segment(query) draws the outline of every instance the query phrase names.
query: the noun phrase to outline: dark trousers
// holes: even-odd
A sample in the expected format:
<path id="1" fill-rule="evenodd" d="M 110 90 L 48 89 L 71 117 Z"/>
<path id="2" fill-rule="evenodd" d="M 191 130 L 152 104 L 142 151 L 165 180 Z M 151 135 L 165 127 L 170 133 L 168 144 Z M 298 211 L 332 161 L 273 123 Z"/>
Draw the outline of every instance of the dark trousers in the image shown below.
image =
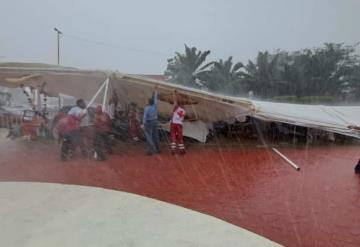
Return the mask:
<path id="1" fill-rule="evenodd" d="M 159 138 L 158 125 L 158 121 L 156 120 L 150 120 L 152 121 L 147 121 L 144 125 L 145 131 L 145 135 L 148 146 L 148 153 L 152 154 L 160 151 L 159 146 Z"/>
<path id="2" fill-rule="evenodd" d="M 96 151 L 97 156 L 97 160 L 105 160 L 106 158 L 106 154 L 108 153 L 112 153 L 111 142 L 110 138 L 110 134 L 107 132 L 95 132 L 94 143 L 95 153 Z"/>
<path id="3" fill-rule="evenodd" d="M 360 159 L 357 164 L 354 169 L 354 170 L 356 174 L 360 174 Z"/>
<path id="4" fill-rule="evenodd" d="M 62 136 L 61 151 L 61 158 L 62 160 L 66 160 L 71 152 L 74 152 L 77 146 L 79 146 L 81 151 L 84 156 L 86 152 L 86 151 L 84 147 L 80 133 L 80 131 L 78 130 L 74 130 L 67 133 Z"/>

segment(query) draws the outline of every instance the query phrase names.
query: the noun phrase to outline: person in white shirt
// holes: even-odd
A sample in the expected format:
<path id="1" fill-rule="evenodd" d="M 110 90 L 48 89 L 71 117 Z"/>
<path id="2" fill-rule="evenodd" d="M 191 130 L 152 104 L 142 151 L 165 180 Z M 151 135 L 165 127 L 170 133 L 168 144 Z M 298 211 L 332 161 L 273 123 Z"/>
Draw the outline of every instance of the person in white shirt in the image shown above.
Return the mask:
<path id="1" fill-rule="evenodd" d="M 86 113 L 86 105 L 83 99 L 78 99 L 76 103 L 76 106 L 73 107 L 69 110 L 68 115 L 72 115 L 78 118 L 81 117 L 83 117 Z"/>
<path id="2" fill-rule="evenodd" d="M 171 147 L 171 152 L 174 156 L 177 150 L 181 155 L 185 154 L 185 148 L 183 138 L 183 123 L 186 112 L 180 105 L 178 101 L 177 103 L 177 98 L 175 92 L 173 98 L 174 102 L 173 115 L 170 122 Z"/>
<path id="3" fill-rule="evenodd" d="M 80 148 L 81 152 L 84 157 L 87 157 L 88 153 L 87 146 L 87 137 L 85 136 L 83 126 L 84 128 L 84 119 L 89 116 L 88 115 L 86 108 L 86 104 L 84 100 L 82 99 L 78 99 L 76 103 L 76 106 L 72 107 L 68 113 L 66 114 L 76 117 L 77 121 L 77 128 L 75 141 Z"/>

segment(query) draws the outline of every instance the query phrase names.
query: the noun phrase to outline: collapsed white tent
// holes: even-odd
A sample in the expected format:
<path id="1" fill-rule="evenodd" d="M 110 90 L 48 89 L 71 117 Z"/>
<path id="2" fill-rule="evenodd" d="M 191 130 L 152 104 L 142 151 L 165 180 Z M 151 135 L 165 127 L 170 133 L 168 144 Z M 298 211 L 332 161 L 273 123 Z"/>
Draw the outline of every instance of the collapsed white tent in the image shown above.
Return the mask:
<path id="1" fill-rule="evenodd" d="M 192 137 L 202 142 L 206 141 L 206 136 L 208 132 L 206 123 L 210 123 L 223 120 L 241 119 L 245 116 L 251 116 L 262 120 L 287 123 L 312 128 L 320 129 L 359 138 L 360 136 L 358 131 L 348 128 L 349 125 L 360 125 L 360 106 L 340 107 L 293 104 L 252 101 L 247 99 L 225 96 L 152 79 L 117 72 L 101 71 L 88 71 L 69 68 L 40 66 L 34 67 L 29 66 L 25 67 L 16 65 L 3 67 L 0 66 L 0 85 L 9 87 L 30 86 L 36 88 L 46 83 L 44 91 L 51 96 L 56 96 L 60 94 L 70 95 L 77 98 L 83 98 L 89 101 L 103 84 L 105 80 L 109 78 L 109 91 L 117 90 L 120 103 L 125 103 L 133 102 L 140 106 L 144 106 L 156 86 L 161 94 L 171 94 L 175 90 L 189 99 L 193 104 L 185 106 L 188 115 L 198 120 L 192 124 L 185 125 L 185 135 Z M 170 117 L 172 113 L 172 105 L 166 102 L 159 102 L 159 113 L 165 117 Z M 97 103 L 103 103 L 104 91 L 97 98 Z M 106 95 L 109 99 L 111 93 Z"/>
<path id="2" fill-rule="evenodd" d="M 185 106 L 187 113 L 205 122 L 213 122 L 230 118 L 242 112 L 247 112 L 251 107 L 251 102 L 247 100 L 239 100 L 236 98 L 213 94 L 169 83 L 132 75 L 129 75 L 117 72 L 95 71 L 91 71 L 72 69 L 36 68 L 0 67 L 0 85 L 11 87 L 18 87 L 21 85 L 29 86 L 37 88 L 46 83 L 45 90 L 48 95 L 52 96 L 56 96 L 61 93 L 78 98 L 82 98 L 89 101 L 102 85 L 108 77 L 110 81 L 109 86 L 109 91 L 117 90 L 119 97 L 120 103 L 126 103 L 133 102 L 140 106 L 145 105 L 151 96 L 156 85 L 161 94 L 171 94 L 175 90 L 180 94 L 184 95 L 197 104 Z M 172 105 L 166 102 L 160 102 L 159 107 L 160 114 L 167 116 L 172 115 Z M 102 103 L 103 95 L 102 91 L 97 99 L 97 103 Z"/>
<path id="3" fill-rule="evenodd" d="M 360 125 L 360 106 L 334 106 L 314 105 L 292 104 L 267 102 L 253 101 L 254 109 L 253 116 L 264 121 L 269 121 L 287 123 L 299 126 L 320 129 L 322 130 L 359 138 L 360 136 L 358 131 L 348 128 L 349 125 Z"/>

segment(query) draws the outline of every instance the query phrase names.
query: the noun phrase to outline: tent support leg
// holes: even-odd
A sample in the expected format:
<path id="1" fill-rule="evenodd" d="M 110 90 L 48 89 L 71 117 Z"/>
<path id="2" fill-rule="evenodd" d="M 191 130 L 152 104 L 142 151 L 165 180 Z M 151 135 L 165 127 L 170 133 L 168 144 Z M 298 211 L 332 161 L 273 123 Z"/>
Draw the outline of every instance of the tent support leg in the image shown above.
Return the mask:
<path id="1" fill-rule="evenodd" d="M 298 171 L 300 171 L 300 167 L 295 164 L 294 162 L 289 159 L 275 148 L 272 148 L 273 151 L 277 154 L 283 159 L 290 165 L 295 169 Z"/>
<path id="2" fill-rule="evenodd" d="M 103 113 L 106 109 L 106 103 L 108 91 L 109 83 L 109 78 L 104 82 L 106 83 L 105 86 L 104 96 L 103 100 L 102 109 Z"/>
<path id="3" fill-rule="evenodd" d="M 86 109 L 90 107 L 94 102 L 97 97 L 106 84 L 108 84 L 109 80 L 109 78 L 107 78 L 101 86 L 93 97 L 88 104 L 86 108 Z"/>

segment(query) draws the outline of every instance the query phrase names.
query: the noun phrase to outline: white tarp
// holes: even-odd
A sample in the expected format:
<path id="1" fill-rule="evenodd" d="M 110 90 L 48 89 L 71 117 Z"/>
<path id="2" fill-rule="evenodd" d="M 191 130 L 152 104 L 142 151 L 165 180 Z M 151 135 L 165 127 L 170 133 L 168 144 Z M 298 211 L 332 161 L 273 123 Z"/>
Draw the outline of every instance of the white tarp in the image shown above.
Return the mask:
<path id="1" fill-rule="evenodd" d="M 144 106 L 156 86 L 161 93 L 169 94 L 176 90 L 198 104 L 184 106 L 188 115 L 203 122 L 210 123 L 222 120 L 240 119 L 246 116 L 250 116 L 267 121 L 281 122 L 329 131 L 360 138 L 359 131 L 347 128 L 351 125 L 360 125 L 360 106 L 336 106 L 305 105 L 252 101 L 247 99 L 225 96 L 152 79 L 115 72 L 103 71 L 89 71 L 65 68 L 36 68 L 4 67 L 0 67 L 0 85 L 11 87 L 17 87 L 22 84 L 27 86 L 38 87 L 46 82 L 45 91 L 51 95 L 57 95 L 61 93 L 88 100 L 93 96 L 103 83 L 106 78 L 110 78 L 109 89 L 111 91 L 116 89 L 119 94 L 120 104 L 134 102 L 140 107 Z M 159 102 L 159 113 L 169 118 L 172 113 L 172 105 L 166 102 Z M 200 132 L 202 137 L 205 128 L 197 126 L 186 127 L 187 134 L 195 136 L 195 132 Z M 103 99 L 103 94 L 97 98 Z M 204 139 L 197 136 L 196 139 Z"/>
<path id="2" fill-rule="evenodd" d="M 267 102 L 253 101 L 254 109 L 253 116 L 259 119 L 267 121 L 282 122 L 307 127 L 314 128 L 360 138 L 359 132 L 348 128 L 349 125 L 360 125 L 360 106 L 334 106 L 312 105 L 292 104 Z"/>
<path id="3" fill-rule="evenodd" d="M 185 121 L 183 124 L 183 135 L 187 137 L 190 137 L 200 142 L 205 143 L 207 138 L 207 136 L 209 133 L 209 128 L 207 124 L 201 121 L 190 121 L 192 122 Z M 169 132 L 170 130 L 170 123 L 169 123 L 162 125 L 162 127 L 165 130 Z"/>
<path id="4" fill-rule="evenodd" d="M 175 90 L 180 94 L 185 95 L 197 104 L 188 105 L 184 107 L 188 115 L 206 122 L 213 122 L 227 119 L 249 111 L 251 107 L 251 102 L 245 99 L 241 99 L 205 92 L 199 90 L 178 85 L 137 76 L 124 74 L 117 72 L 91 71 L 71 69 L 26 68 L 10 67 L 0 67 L 0 85 L 11 87 L 18 87 L 21 85 L 37 88 L 45 84 L 44 90 L 51 96 L 56 96 L 60 93 L 70 95 L 76 98 L 82 98 L 86 100 L 90 100 L 101 86 L 106 78 L 110 79 L 109 88 L 110 92 L 114 90 L 118 91 L 119 101 L 120 104 L 125 104 L 130 102 L 134 102 L 140 107 L 146 105 L 148 100 L 151 96 L 155 85 L 160 93 L 169 94 Z M 159 113 L 167 117 L 172 116 L 172 105 L 166 102 L 159 102 Z M 102 91 L 97 98 L 97 103 L 101 103 L 104 95 Z"/>

